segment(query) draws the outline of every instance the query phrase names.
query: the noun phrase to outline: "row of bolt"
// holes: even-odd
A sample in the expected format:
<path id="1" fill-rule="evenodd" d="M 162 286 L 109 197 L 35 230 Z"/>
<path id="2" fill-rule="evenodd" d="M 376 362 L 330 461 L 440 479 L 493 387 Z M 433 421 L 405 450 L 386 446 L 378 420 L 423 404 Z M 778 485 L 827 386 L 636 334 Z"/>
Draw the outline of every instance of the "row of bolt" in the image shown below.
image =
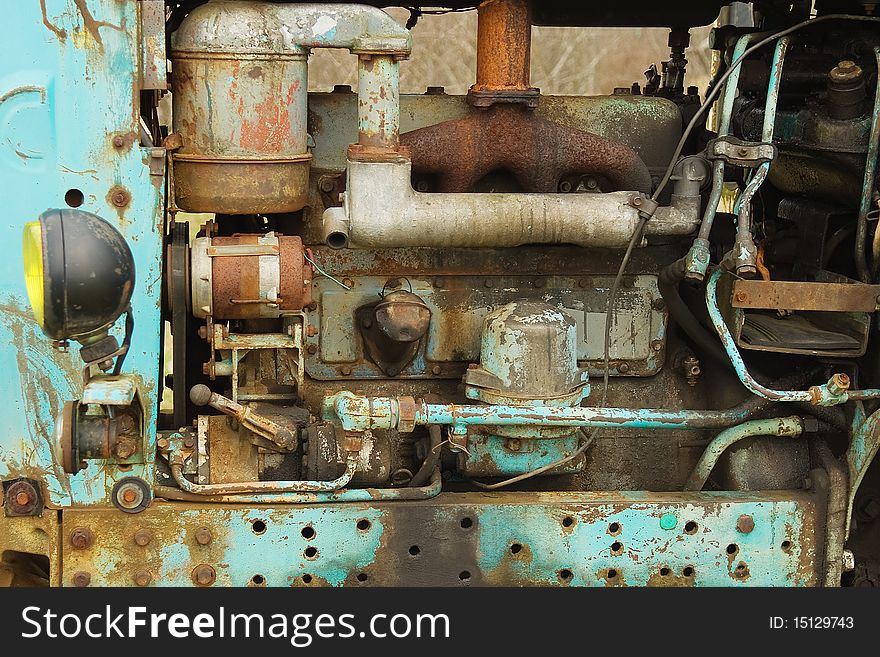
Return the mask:
<path id="1" fill-rule="evenodd" d="M 70 544 L 74 549 L 83 550 L 90 548 L 94 543 L 95 538 L 94 534 L 89 528 L 80 526 L 73 529 L 68 536 Z M 216 570 L 208 564 L 198 564 L 191 573 L 192 581 L 198 586 L 210 586 L 216 581 Z M 194 532 L 195 542 L 202 546 L 207 546 L 212 542 L 213 538 L 211 531 L 206 527 L 200 527 Z M 154 539 L 151 531 L 147 529 L 140 529 L 134 533 L 133 542 L 140 547 L 145 547 Z M 152 581 L 153 577 L 150 571 L 142 569 L 135 572 L 132 579 L 136 586 L 148 586 Z M 85 571 L 76 571 L 72 578 L 72 583 L 79 588 L 89 586 L 91 579 L 91 574 Z"/>

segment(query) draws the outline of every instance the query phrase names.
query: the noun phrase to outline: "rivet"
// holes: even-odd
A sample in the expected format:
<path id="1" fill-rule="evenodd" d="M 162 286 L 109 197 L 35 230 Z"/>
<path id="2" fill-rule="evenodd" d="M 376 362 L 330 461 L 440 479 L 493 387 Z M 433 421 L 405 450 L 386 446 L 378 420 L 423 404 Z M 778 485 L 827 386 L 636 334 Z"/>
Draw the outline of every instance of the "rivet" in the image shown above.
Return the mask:
<path id="1" fill-rule="evenodd" d="M 442 371 L 442 368 L 438 365 L 434 365 L 431 369 L 432 374 L 436 375 L 440 375 Z"/>
<path id="2" fill-rule="evenodd" d="M 210 543 L 212 539 L 212 535 L 210 531 L 207 527 L 200 527 L 195 533 L 196 542 L 200 545 L 206 545 Z"/>
<path id="3" fill-rule="evenodd" d="M 69 536 L 70 544 L 76 549 L 85 549 L 91 546 L 94 540 L 94 536 L 91 530 L 85 527 L 76 527 L 71 532 Z"/>
<path id="4" fill-rule="evenodd" d="M 134 583 L 138 586 L 144 587 L 149 585 L 152 580 L 152 576 L 150 572 L 142 570 L 135 573 L 133 577 Z"/>
<path id="5" fill-rule="evenodd" d="M 138 545 L 143 547 L 149 544 L 152 538 L 152 535 L 150 531 L 146 529 L 139 529 L 134 535 L 134 542 Z"/>
<path id="6" fill-rule="evenodd" d="M 349 376 L 352 372 L 352 370 L 350 366 L 343 366 L 341 369 L 341 374 L 345 376 Z"/>
<path id="7" fill-rule="evenodd" d="M 738 532 L 742 533 L 747 534 L 752 532 L 755 526 L 754 520 L 752 516 L 747 514 L 743 514 L 738 517 L 736 524 L 736 528 Z"/>
<path id="8" fill-rule="evenodd" d="M 91 578 L 90 573 L 82 571 L 79 571 L 73 574 L 72 580 L 73 584 L 77 587 L 85 587 L 89 586 Z"/>

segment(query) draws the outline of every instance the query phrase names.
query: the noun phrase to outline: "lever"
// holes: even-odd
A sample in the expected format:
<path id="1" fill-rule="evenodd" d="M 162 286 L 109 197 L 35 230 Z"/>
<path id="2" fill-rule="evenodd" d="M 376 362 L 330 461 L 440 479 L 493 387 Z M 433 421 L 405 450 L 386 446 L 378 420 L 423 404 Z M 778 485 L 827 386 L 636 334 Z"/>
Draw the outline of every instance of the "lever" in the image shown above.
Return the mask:
<path id="1" fill-rule="evenodd" d="M 190 400 L 197 406 L 209 406 L 237 419 L 244 426 L 251 431 L 267 439 L 285 449 L 295 449 L 298 441 L 295 433 L 254 412 L 249 408 L 237 403 L 226 397 L 211 391 L 209 387 L 203 384 L 199 384 L 192 387 L 190 391 Z"/>

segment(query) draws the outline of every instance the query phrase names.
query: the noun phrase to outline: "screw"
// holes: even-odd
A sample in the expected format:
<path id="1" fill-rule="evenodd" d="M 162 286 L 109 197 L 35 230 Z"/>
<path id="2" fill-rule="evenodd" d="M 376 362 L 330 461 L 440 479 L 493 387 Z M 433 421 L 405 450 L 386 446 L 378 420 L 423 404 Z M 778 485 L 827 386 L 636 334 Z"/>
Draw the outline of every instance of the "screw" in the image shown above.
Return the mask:
<path id="1" fill-rule="evenodd" d="M 149 544 L 150 540 L 151 542 L 152 535 L 150 531 L 146 529 L 139 529 L 134 535 L 134 542 L 139 546 L 143 547 Z"/>
<path id="2" fill-rule="evenodd" d="M 215 582 L 216 574 L 214 568 L 206 564 L 200 564 L 193 569 L 192 574 L 192 578 L 194 583 L 200 586 L 209 586 Z"/>
<path id="3" fill-rule="evenodd" d="M 73 584 L 77 587 L 85 587 L 89 586 L 91 578 L 90 573 L 82 571 L 79 571 L 74 574 L 72 578 Z"/>
<path id="4" fill-rule="evenodd" d="M 442 368 L 438 365 L 434 365 L 431 369 L 432 374 L 436 375 L 440 375 L 442 371 Z"/>
<path id="5" fill-rule="evenodd" d="M 85 549 L 91 546 L 94 540 L 94 536 L 91 530 L 85 527 L 76 527 L 71 532 L 69 536 L 70 544 L 76 549 Z"/>
<path id="6" fill-rule="evenodd" d="M 210 531 L 207 527 L 201 527 L 195 531 L 195 536 L 196 542 L 200 545 L 208 545 L 212 539 L 212 535 Z"/>
<path id="7" fill-rule="evenodd" d="M 754 520 L 752 516 L 747 514 L 743 514 L 738 517 L 736 524 L 736 530 L 741 533 L 746 534 L 750 533 L 754 530 L 755 524 Z"/>
<path id="8" fill-rule="evenodd" d="M 130 200 L 130 197 L 127 191 L 121 189 L 112 193 L 111 200 L 114 205 L 118 207 L 123 207 L 127 206 Z"/>
<path id="9" fill-rule="evenodd" d="M 150 584 L 152 577 L 151 573 L 144 570 L 142 570 L 135 573 L 133 577 L 133 581 L 137 586 L 144 587 Z"/>
<path id="10" fill-rule="evenodd" d="M 310 354 L 314 355 L 318 350 L 318 346 L 315 344 L 311 344 L 307 345 L 306 351 Z"/>
<path id="11" fill-rule="evenodd" d="M 117 148 L 120 148 L 124 146 L 125 141 L 122 135 L 117 135 L 113 137 L 112 142 L 113 146 Z"/>

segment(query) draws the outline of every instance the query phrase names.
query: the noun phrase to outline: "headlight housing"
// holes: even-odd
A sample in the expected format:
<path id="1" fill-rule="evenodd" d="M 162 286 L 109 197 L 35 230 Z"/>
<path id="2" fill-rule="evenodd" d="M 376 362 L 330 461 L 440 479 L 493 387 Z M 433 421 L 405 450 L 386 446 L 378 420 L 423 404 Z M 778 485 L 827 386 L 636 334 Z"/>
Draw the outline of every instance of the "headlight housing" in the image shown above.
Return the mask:
<path id="1" fill-rule="evenodd" d="M 54 209 L 44 212 L 38 220 L 25 224 L 23 238 L 24 273 L 28 296 L 36 320 L 45 334 L 54 340 L 88 341 L 106 332 L 128 307 L 135 280 L 133 257 L 124 237 L 110 224 L 95 214 L 73 209 Z"/>

